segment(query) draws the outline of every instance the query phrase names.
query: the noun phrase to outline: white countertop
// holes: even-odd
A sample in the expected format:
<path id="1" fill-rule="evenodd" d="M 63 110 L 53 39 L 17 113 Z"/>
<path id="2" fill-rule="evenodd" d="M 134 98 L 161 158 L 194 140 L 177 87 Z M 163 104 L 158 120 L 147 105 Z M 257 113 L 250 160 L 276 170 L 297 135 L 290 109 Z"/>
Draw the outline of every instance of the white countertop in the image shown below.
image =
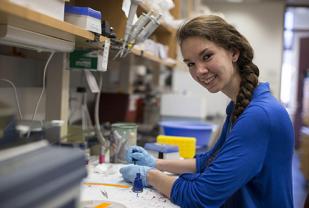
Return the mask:
<path id="1" fill-rule="evenodd" d="M 172 204 L 170 200 L 155 190 L 150 188 L 144 188 L 142 193 L 137 194 L 132 191 L 132 185 L 127 183 L 123 180 L 119 170 L 125 164 L 121 164 L 103 163 L 105 164 L 93 165 L 89 165 L 88 177 L 84 181 L 81 187 L 81 203 L 83 208 L 88 208 L 92 207 L 101 208 L 107 207 L 108 208 L 152 208 L 150 207 L 159 208 L 175 208 L 179 207 L 173 204 Z M 97 206 L 100 204 L 102 206 Z"/>

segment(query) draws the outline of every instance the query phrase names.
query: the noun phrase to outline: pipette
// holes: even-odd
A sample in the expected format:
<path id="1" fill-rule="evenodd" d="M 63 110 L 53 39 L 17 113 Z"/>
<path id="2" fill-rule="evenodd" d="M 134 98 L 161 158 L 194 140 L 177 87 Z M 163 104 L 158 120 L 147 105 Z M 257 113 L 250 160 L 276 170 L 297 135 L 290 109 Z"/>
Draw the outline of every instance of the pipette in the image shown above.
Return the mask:
<path id="1" fill-rule="evenodd" d="M 128 42 L 132 44 L 136 44 L 135 43 L 136 38 L 138 35 L 143 29 L 146 24 L 149 23 L 152 12 L 153 11 L 150 11 L 146 14 L 143 13 L 138 19 L 134 25 L 132 29 L 132 32 L 130 33 Z"/>
<path id="2" fill-rule="evenodd" d="M 150 21 L 140 33 L 137 37 L 135 41 L 135 43 L 139 43 L 145 41 L 157 28 L 160 24 L 159 19 L 161 18 L 161 14 L 157 15 L 156 17 L 150 16 Z"/>
<path id="3" fill-rule="evenodd" d="M 136 159 L 132 157 L 133 164 L 136 165 L 137 159 Z M 138 152 L 138 150 L 134 149 L 133 148 L 132 153 Z"/>
<path id="4" fill-rule="evenodd" d="M 122 56 L 126 48 L 127 42 L 128 44 L 129 34 L 131 33 L 132 25 L 134 17 L 136 14 L 137 8 L 140 3 L 142 3 L 142 0 L 131 0 L 130 10 L 129 11 L 128 18 L 126 26 L 126 28 L 124 36 L 124 40 L 122 48 L 121 52 L 122 51 L 120 55 Z"/>

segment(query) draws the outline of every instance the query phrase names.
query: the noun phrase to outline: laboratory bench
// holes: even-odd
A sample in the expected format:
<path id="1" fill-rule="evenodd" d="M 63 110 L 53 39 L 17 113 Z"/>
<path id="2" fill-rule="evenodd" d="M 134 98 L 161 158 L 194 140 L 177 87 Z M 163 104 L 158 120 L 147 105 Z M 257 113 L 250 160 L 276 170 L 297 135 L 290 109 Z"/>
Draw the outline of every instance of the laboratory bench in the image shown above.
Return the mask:
<path id="1" fill-rule="evenodd" d="M 98 160 L 91 159 L 87 165 L 88 171 L 88 175 L 82 183 L 81 188 L 80 206 L 84 208 L 97 207 L 104 208 L 102 207 L 115 208 L 148 208 L 152 207 L 159 208 L 174 208 L 179 207 L 174 204 L 167 198 L 155 190 L 151 188 L 144 188 L 142 192 L 137 194 L 132 191 L 132 184 L 126 183 L 123 179 L 119 171 L 120 168 L 127 164 L 122 164 L 108 163 L 98 164 Z"/>

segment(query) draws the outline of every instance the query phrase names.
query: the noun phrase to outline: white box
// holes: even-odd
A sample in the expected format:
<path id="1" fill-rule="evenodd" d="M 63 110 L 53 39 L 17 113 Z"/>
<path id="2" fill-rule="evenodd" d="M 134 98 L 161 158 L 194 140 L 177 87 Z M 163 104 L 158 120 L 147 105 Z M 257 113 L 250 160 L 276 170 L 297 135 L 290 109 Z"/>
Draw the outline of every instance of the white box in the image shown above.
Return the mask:
<path id="1" fill-rule="evenodd" d="M 202 96 L 194 94 L 185 94 L 175 93 L 172 93 L 168 94 L 162 94 L 161 99 L 161 110 L 160 114 L 163 116 L 182 117 L 187 117 L 204 119 L 207 115 L 206 108 L 206 98 Z"/>
<path id="2" fill-rule="evenodd" d="M 156 158 L 161 159 L 180 159 L 179 150 L 178 146 L 176 145 L 163 144 L 155 143 L 146 143 L 144 147 L 147 152 Z"/>
<path id="3" fill-rule="evenodd" d="M 10 0 L 10 2 L 26 7 L 30 9 L 41 13 L 52 17 L 58 19 L 62 21 L 64 21 L 64 12 L 65 0 Z"/>
<path id="4" fill-rule="evenodd" d="M 101 12 L 92 9 L 87 7 L 79 7 L 66 5 L 65 10 L 65 15 L 64 19 L 65 21 L 78 26 L 86 30 L 101 34 Z"/>

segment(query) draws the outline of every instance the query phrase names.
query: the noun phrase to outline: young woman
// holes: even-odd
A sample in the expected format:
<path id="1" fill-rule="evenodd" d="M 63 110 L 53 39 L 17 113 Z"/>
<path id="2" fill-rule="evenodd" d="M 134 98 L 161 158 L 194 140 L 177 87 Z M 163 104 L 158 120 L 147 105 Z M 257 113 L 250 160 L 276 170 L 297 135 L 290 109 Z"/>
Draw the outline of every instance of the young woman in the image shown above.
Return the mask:
<path id="1" fill-rule="evenodd" d="M 137 160 L 136 164 L 123 167 L 120 171 L 126 181 L 133 182 L 137 172 L 141 173 L 144 185 L 151 186 L 170 198 L 172 202 L 182 207 L 223 207 L 248 208 L 255 207 L 276 208 L 293 207 L 291 166 L 294 142 L 294 132 L 288 113 L 272 95 L 268 83 L 259 83 L 258 79 L 259 73 L 258 67 L 252 63 L 253 55 L 253 50 L 244 36 L 237 31 L 234 27 L 218 16 L 210 15 L 195 18 L 184 24 L 178 31 L 177 35 L 184 60 L 188 67 L 191 75 L 196 81 L 212 93 L 222 92 L 232 100 L 226 108 L 226 120 L 219 139 L 214 147 L 205 153 L 196 155 L 195 159 L 181 160 L 162 160 L 153 158 L 141 147 L 131 147 L 127 153 L 127 159 L 131 164 L 133 160 Z M 166 175 L 163 171 L 181 174 L 177 177 Z"/>

